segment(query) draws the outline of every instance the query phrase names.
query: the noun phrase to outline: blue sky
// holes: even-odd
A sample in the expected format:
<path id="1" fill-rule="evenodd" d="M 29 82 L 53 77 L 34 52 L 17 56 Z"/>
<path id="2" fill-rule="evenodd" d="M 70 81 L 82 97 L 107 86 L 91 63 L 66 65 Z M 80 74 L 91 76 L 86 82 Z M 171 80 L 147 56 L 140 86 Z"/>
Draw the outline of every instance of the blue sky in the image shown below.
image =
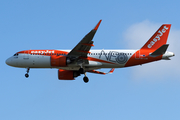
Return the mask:
<path id="1" fill-rule="evenodd" d="M 179 60 L 180 59 L 178 53 L 180 49 L 179 47 L 180 33 L 179 1 L 173 0 L 168 2 L 163 0 L 151 0 L 147 1 L 139 0 L 134 1 L 132 0 L 125 1 L 113 0 L 95 0 L 87 1 L 79 0 L 75 1 L 37 0 L 26 1 L 22 0 L 10 1 L 1 0 L 0 3 L 0 41 L 1 45 L 0 50 L 2 54 L 0 61 L 1 68 L 0 83 L 0 119 L 5 120 L 33 120 L 48 120 L 50 119 L 57 120 L 61 119 L 66 120 L 82 120 L 102 119 L 107 120 L 111 119 L 118 120 L 120 119 L 127 120 L 131 119 L 136 120 L 157 120 L 161 119 L 166 120 L 172 119 L 175 120 L 180 119 L 180 97 L 179 93 L 180 89 Z M 28 49 L 72 49 L 97 23 L 102 18 L 102 22 L 94 38 L 95 43 L 93 49 L 139 49 L 163 23 L 168 23 L 172 25 L 168 42 L 170 45 L 168 49 L 177 55 L 170 61 L 161 61 L 139 66 L 126 68 L 116 69 L 114 73 L 105 76 L 88 73 L 90 81 L 87 85 L 82 80 L 83 76 L 78 77 L 75 81 L 59 81 L 57 77 L 57 69 L 30 69 L 30 78 L 26 79 L 24 76 L 26 69 L 10 67 L 5 64 L 5 60 L 16 52 Z M 102 71 L 109 71 L 107 69 Z"/>

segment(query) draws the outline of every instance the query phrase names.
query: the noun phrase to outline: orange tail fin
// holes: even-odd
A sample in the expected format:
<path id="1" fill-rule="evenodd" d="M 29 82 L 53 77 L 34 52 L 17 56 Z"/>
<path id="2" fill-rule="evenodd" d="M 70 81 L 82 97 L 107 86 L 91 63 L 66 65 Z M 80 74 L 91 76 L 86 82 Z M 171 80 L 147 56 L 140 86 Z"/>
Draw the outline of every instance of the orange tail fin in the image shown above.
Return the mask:
<path id="1" fill-rule="evenodd" d="M 145 42 L 147 43 L 140 49 L 157 49 L 163 45 L 166 44 L 169 33 L 171 26 L 171 24 L 163 24 L 154 34 L 148 41 L 149 42 Z"/>

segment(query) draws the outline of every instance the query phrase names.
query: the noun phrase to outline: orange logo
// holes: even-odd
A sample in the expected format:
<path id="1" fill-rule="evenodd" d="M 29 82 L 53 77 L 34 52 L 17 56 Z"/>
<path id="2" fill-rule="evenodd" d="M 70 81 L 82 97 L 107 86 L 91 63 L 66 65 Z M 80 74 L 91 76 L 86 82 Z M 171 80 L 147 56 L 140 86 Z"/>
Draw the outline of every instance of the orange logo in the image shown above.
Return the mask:
<path id="1" fill-rule="evenodd" d="M 48 53 L 54 53 L 54 51 L 48 51 L 50 50 L 42 51 L 41 50 L 39 51 L 35 50 L 37 51 L 31 51 L 32 55 L 34 53 L 41 53 L 39 54 Z"/>

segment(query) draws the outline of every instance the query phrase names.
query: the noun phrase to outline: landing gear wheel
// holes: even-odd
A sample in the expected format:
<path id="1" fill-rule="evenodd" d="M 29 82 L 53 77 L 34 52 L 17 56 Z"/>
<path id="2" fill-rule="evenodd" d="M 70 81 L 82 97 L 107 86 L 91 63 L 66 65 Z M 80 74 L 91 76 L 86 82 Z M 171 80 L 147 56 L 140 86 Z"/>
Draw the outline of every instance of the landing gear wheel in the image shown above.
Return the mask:
<path id="1" fill-rule="evenodd" d="M 26 72 L 25 76 L 27 79 L 29 77 L 29 73 L 28 75 L 30 68 L 28 66 L 27 70 L 27 74 Z"/>
<path id="2" fill-rule="evenodd" d="M 29 76 L 29 74 L 26 73 L 25 76 L 27 79 Z"/>
<path id="3" fill-rule="evenodd" d="M 82 68 L 79 69 L 80 74 L 84 74 L 85 72 L 86 71 Z"/>
<path id="4" fill-rule="evenodd" d="M 88 77 L 85 76 L 83 79 L 85 83 L 88 83 L 89 80 Z"/>

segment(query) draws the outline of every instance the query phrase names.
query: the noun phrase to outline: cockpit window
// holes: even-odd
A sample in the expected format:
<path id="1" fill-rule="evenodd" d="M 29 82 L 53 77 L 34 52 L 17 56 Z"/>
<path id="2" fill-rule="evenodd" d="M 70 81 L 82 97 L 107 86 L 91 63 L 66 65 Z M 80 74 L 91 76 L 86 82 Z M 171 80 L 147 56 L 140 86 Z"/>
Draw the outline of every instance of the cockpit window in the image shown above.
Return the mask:
<path id="1" fill-rule="evenodd" d="M 18 53 L 17 53 L 15 54 L 14 55 L 14 56 L 18 56 Z"/>

